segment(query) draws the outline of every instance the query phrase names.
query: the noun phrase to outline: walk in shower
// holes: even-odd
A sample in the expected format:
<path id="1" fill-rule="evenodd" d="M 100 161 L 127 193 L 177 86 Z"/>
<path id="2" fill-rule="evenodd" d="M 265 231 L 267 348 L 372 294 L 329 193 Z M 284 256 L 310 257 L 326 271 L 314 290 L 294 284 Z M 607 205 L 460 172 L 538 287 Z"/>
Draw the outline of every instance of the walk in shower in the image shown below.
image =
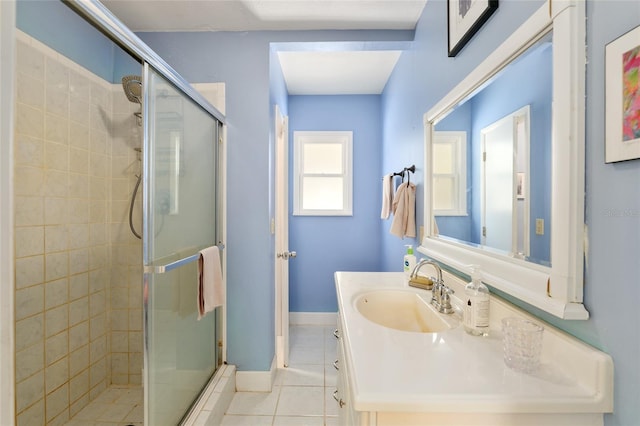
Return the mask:
<path id="1" fill-rule="evenodd" d="M 86 2 L 73 5 L 75 12 L 61 2 L 18 2 L 16 41 L 16 115 L 14 145 L 16 396 L 16 416 L 18 425 L 87 424 L 98 421 L 140 425 L 177 425 L 184 417 L 223 361 L 223 313 L 220 307 L 198 322 L 196 306 L 196 254 L 204 247 L 223 244 L 219 148 L 222 135 L 222 116 L 160 59 L 148 50 L 98 3 Z M 91 402 L 102 402 L 102 412 L 86 410 Z M 124 397 L 139 398 L 128 404 L 116 402 Z"/>

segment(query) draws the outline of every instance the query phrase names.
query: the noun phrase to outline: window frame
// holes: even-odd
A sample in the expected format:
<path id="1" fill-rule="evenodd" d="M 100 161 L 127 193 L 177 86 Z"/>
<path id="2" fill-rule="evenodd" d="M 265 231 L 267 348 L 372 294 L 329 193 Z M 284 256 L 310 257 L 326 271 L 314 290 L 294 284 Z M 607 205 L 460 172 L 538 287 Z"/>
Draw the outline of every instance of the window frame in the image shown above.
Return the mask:
<path id="1" fill-rule="evenodd" d="M 353 158 L 352 154 L 353 146 L 353 131 L 293 131 L 294 145 L 293 186 L 293 216 L 353 216 Z M 303 209 L 304 177 L 341 177 L 343 181 L 343 209 Z M 342 174 L 332 174 L 304 173 L 303 166 L 303 160 L 304 146 L 308 144 L 328 144 L 340 144 L 342 148 Z"/>
<path id="2" fill-rule="evenodd" d="M 455 204 L 454 208 L 450 209 L 437 209 L 435 206 L 435 200 L 433 200 L 434 206 L 434 216 L 468 216 L 467 205 L 467 132 L 463 131 L 434 131 L 433 145 L 442 144 L 454 145 L 454 171 L 450 174 L 437 174 L 433 173 L 433 180 L 437 177 L 452 177 L 455 182 L 454 186 L 457 193 L 452 198 Z M 432 157 L 432 161 L 436 160 Z M 435 165 L 431 166 L 435 169 Z"/>

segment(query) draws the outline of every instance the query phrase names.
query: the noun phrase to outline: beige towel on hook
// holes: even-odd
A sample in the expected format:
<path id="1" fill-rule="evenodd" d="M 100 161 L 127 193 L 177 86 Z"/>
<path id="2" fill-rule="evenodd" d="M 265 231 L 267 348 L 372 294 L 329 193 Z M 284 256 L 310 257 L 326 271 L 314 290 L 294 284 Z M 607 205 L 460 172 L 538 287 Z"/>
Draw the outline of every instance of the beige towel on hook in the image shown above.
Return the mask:
<path id="1" fill-rule="evenodd" d="M 223 305 L 223 283 L 219 250 L 217 246 L 213 246 L 200 251 L 200 255 L 198 261 L 198 294 L 197 298 L 198 308 L 198 321 L 209 312 L 214 310 L 216 306 Z"/>
<path id="2" fill-rule="evenodd" d="M 391 212 L 394 195 L 393 174 L 388 174 L 383 177 L 382 190 L 382 202 L 381 219 L 388 219 Z"/>
<path id="3" fill-rule="evenodd" d="M 392 209 L 394 216 L 390 229 L 390 233 L 400 238 L 416 236 L 415 209 L 415 184 L 411 183 L 402 183 L 397 189 L 393 200 Z"/>

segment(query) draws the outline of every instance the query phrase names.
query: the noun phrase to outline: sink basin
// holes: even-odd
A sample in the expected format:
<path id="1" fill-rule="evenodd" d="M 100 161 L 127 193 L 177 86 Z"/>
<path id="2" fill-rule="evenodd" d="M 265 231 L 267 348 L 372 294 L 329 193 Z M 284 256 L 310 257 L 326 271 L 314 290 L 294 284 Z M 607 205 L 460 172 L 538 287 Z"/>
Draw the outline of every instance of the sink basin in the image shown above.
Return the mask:
<path id="1" fill-rule="evenodd" d="M 445 331 L 454 327 L 456 323 L 450 318 L 446 318 L 444 314 L 439 313 L 417 293 L 409 291 L 391 290 L 377 290 L 364 293 L 358 296 L 355 301 L 356 310 L 367 319 L 377 324 L 385 327 L 403 331 L 423 333 L 432 333 Z"/>

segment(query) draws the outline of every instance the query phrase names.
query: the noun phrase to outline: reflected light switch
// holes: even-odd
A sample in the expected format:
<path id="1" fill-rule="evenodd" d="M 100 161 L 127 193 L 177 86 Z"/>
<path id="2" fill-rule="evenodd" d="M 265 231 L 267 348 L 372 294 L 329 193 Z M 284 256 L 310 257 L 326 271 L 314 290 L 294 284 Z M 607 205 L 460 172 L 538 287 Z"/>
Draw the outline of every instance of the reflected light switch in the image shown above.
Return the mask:
<path id="1" fill-rule="evenodd" d="M 536 234 L 539 235 L 544 235 L 544 219 L 538 218 L 536 220 Z"/>

